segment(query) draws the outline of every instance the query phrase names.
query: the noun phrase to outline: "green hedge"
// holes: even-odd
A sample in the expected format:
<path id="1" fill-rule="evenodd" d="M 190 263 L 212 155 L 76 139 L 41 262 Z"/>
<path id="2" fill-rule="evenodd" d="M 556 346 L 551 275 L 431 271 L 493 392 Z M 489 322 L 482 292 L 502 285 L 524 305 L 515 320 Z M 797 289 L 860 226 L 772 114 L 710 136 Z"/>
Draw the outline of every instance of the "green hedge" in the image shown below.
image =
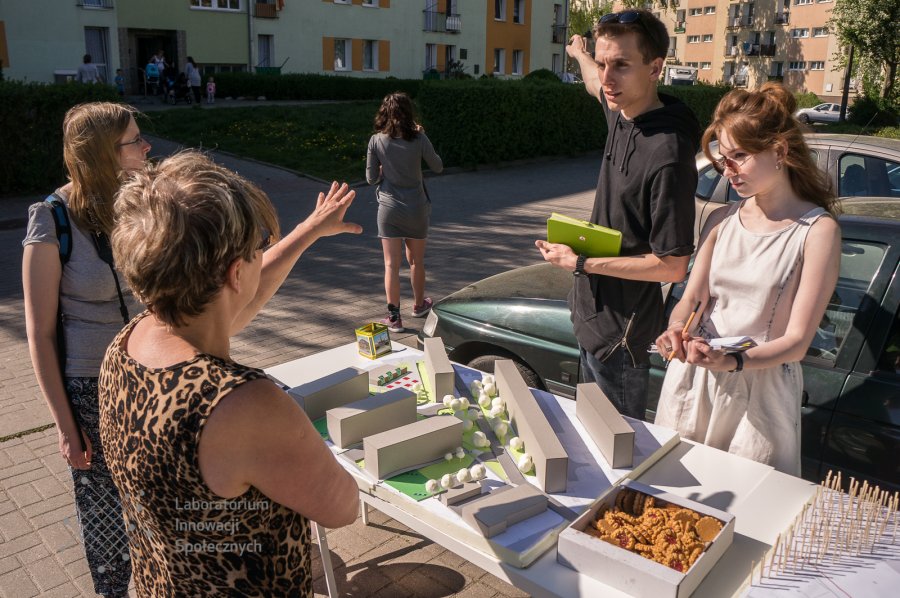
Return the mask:
<path id="1" fill-rule="evenodd" d="M 0 81 L 0 157 L 0 194 L 19 192 L 50 191 L 66 179 L 62 153 L 62 121 L 67 110 L 77 104 L 90 101 L 120 101 L 119 97 L 113 86 L 80 84 L 52 85 L 14 81 Z"/>
<path id="2" fill-rule="evenodd" d="M 548 81 L 509 81 L 486 79 L 464 82 L 454 81 L 430 82 L 422 87 L 417 101 L 425 126 L 439 153 L 447 164 L 470 166 L 549 155 L 570 155 L 602 148 L 606 138 L 606 124 L 600 103 L 586 93 L 582 85 L 566 85 Z M 714 86 L 675 86 L 659 88 L 661 92 L 676 96 L 693 108 L 703 127 L 707 125 L 719 100 L 730 88 Z"/>
<path id="3" fill-rule="evenodd" d="M 276 75 L 240 73 L 217 73 L 215 77 L 218 97 L 241 97 L 254 98 L 262 96 L 269 100 L 360 100 L 381 99 L 390 92 L 403 91 L 415 98 L 423 81 L 419 80 L 387 78 L 371 78 L 309 74 L 290 74 Z"/>

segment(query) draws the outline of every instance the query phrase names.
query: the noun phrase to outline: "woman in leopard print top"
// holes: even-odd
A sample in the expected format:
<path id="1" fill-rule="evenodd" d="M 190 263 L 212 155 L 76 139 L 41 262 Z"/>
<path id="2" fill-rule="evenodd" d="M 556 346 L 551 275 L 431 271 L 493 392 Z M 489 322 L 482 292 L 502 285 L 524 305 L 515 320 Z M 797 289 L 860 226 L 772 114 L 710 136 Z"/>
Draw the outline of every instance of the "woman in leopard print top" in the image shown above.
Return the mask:
<path id="1" fill-rule="evenodd" d="M 260 288 L 269 283 L 261 263 L 286 259 L 276 248 L 262 256 L 278 223 L 269 199 L 252 184 L 195 152 L 185 152 L 141 173 L 123 187 L 117 200 L 118 221 L 111 240 L 117 264 L 133 290 L 149 310 L 127 325 L 108 348 L 100 374 L 101 434 L 114 481 L 122 497 L 137 592 L 141 597 L 221 595 L 242 596 L 311 596 L 309 519 L 332 529 L 353 522 L 358 509 L 357 485 L 338 463 L 298 405 L 260 371 L 231 360 L 228 340 L 258 312 Z M 305 248 L 319 237 L 359 228 L 341 221 L 353 195 L 334 185 L 327 197 L 321 194 L 314 213 L 299 227 Z"/>

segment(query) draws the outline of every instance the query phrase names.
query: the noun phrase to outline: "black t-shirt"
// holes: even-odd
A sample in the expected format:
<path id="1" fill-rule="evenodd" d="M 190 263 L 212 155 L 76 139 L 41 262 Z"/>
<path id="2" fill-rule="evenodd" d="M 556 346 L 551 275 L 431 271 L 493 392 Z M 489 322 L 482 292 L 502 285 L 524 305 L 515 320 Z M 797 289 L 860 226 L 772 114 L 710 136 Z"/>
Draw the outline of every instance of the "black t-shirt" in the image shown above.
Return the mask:
<path id="1" fill-rule="evenodd" d="M 694 194 L 697 183 L 695 156 L 699 148 L 700 127 L 691 110 L 676 98 L 659 94 L 664 106 L 640 115 L 630 122 L 604 105 L 609 130 L 601 166 L 591 221 L 622 232 L 621 255 L 689 256 L 694 251 Z M 569 297 L 575 333 L 581 347 L 601 360 L 616 346 L 626 341 L 637 364 L 647 364 L 649 357 L 645 349 L 665 327 L 660 283 L 636 281 L 600 275 L 577 278 Z"/>

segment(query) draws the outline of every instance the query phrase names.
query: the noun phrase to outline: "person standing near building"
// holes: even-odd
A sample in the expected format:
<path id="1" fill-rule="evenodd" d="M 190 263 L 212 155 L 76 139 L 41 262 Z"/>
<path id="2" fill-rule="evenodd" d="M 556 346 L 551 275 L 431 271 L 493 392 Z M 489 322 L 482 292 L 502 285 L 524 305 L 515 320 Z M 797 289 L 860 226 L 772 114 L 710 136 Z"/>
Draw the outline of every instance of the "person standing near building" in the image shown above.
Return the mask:
<path id="1" fill-rule="evenodd" d="M 382 321 L 393 332 L 404 332 L 400 310 L 400 283 L 399 274 L 404 248 L 409 266 L 414 299 L 411 316 L 424 317 L 431 309 L 434 301 L 425 295 L 425 273 L 424 258 L 431 208 L 431 202 L 425 189 L 422 174 L 422 160 L 436 173 L 443 171 L 443 164 L 421 126 L 415 122 L 412 102 L 406 93 L 392 93 L 385 97 L 375 119 L 375 134 L 370 138 L 367 151 L 366 179 L 369 184 L 380 183 L 376 190 L 378 235 L 381 239 L 385 268 L 384 280 L 388 314 Z"/>
<path id="2" fill-rule="evenodd" d="M 630 10 L 606 15 L 594 26 L 595 56 L 588 54 L 583 37 L 574 35 L 566 52 L 579 63 L 586 90 L 601 101 L 609 128 L 590 222 L 621 231 L 622 246 L 618 257 L 592 258 L 578 255 L 568 246 L 539 240 L 535 242 L 545 260 L 576 275 L 569 301 L 575 333 L 581 349 L 581 379 L 596 382 L 621 413 L 641 420 L 645 417 L 649 376 L 648 346 L 665 327 L 660 282 L 683 281 L 694 246 L 694 193 L 698 179 L 694 160 L 702 130 L 689 107 L 675 98 L 656 92 L 670 40 L 665 26 L 647 10 Z"/>
<path id="3" fill-rule="evenodd" d="M 185 70 L 185 74 L 193 96 L 193 99 L 197 106 L 201 106 L 201 98 L 200 94 L 201 82 L 201 77 L 199 69 L 192 56 L 188 56 Z"/>
<path id="4" fill-rule="evenodd" d="M 215 104 L 216 84 L 213 77 L 211 75 L 208 79 L 206 86 L 206 95 L 208 104 Z"/>
<path id="5" fill-rule="evenodd" d="M 90 54 L 85 54 L 83 57 L 83 63 L 78 67 L 77 72 L 76 80 L 81 83 L 86 83 L 91 84 L 103 82 L 96 66 L 92 62 L 92 58 Z"/>

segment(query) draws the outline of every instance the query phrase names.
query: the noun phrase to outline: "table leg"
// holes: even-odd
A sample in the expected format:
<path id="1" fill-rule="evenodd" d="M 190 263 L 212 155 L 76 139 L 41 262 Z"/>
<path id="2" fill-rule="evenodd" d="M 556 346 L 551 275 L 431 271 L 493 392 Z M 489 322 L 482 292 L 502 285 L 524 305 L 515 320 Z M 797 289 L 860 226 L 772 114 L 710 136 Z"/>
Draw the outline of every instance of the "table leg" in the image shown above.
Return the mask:
<path id="1" fill-rule="evenodd" d="M 324 572 L 329 598 L 335 598 L 339 595 L 338 592 L 329 550 L 327 542 L 326 534 L 318 524 L 314 522 L 312 524 L 315 530 Z"/>

